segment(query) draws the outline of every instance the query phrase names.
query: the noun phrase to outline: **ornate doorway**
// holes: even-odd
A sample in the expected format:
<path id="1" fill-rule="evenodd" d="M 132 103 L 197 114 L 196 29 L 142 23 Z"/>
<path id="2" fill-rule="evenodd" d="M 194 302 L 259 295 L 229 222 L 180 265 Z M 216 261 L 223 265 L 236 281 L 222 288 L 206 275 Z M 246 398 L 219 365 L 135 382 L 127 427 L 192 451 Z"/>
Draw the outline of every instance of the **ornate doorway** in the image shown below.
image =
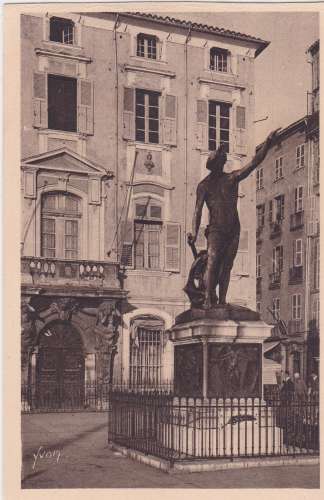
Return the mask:
<path id="1" fill-rule="evenodd" d="M 39 339 L 39 351 L 37 356 L 36 371 L 36 401 L 39 408 L 57 409 L 82 408 L 84 401 L 84 387 L 85 369 L 82 340 L 76 328 L 66 321 L 58 321 L 52 323 L 41 332 Z"/>

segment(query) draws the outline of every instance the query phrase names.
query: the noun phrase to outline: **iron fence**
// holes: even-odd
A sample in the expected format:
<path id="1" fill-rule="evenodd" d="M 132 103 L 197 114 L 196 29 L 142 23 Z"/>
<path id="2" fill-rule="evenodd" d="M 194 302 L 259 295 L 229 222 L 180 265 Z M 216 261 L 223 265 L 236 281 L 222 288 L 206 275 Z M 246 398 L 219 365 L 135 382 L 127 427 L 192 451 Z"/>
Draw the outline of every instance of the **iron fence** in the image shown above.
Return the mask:
<path id="1" fill-rule="evenodd" d="M 111 391 L 130 391 L 138 393 L 153 394 L 157 392 L 161 394 L 167 394 L 173 392 L 173 384 L 170 382 L 161 383 L 157 386 L 150 384 L 133 385 L 128 382 L 111 384 L 103 382 L 92 381 L 83 384 L 77 383 L 64 383 L 60 385 L 46 382 L 37 384 L 26 384 L 21 386 L 21 409 L 22 413 L 58 412 L 85 411 L 109 411 L 109 397 Z"/>
<path id="2" fill-rule="evenodd" d="M 47 385 L 28 384 L 21 387 L 21 413 L 57 412 L 86 411 L 107 411 L 109 408 L 109 394 L 110 388 L 108 383 L 89 382 L 85 384 L 76 384 L 66 383 L 61 386 L 47 384 Z"/>
<path id="3" fill-rule="evenodd" d="M 260 398 L 223 399 L 207 398 L 190 398 L 178 397 L 171 393 L 161 392 L 149 393 L 134 391 L 112 390 L 110 396 L 109 442 L 175 462 L 179 460 L 208 459 L 246 457 L 279 456 L 319 454 L 319 405 L 317 396 L 303 401 L 295 399 L 284 400 L 276 396 L 266 401 Z"/>

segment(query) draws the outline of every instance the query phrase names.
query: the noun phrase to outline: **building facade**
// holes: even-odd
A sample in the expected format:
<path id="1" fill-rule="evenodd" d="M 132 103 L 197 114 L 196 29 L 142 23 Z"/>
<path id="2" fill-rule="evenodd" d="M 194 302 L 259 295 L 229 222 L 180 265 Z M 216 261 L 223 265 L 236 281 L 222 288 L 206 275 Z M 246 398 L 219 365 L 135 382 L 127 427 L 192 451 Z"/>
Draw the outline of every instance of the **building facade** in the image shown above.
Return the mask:
<path id="1" fill-rule="evenodd" d="M 279 132 L 277 141 L 264 161 L 256 171 L 256 213 L 257 219 L 256 246 L 257 307 L 264 320 L 275 325 L 273 332 L 275 342 L 271 343 L 270 357 L 291 373 L 299 372 L 306 378 L 312 369 L 317 369 L 319 313 L 319 187 L 318 106 L 318 59 L 313 56 L 314 47 L 318 46 L 317 42 L 311 50 L 313 70 L 313 105 L 312 112 Z"/>
<path id="2" fill-rule="evenodd" d="M 186 243 L 194 209 L 196 185 L 207 173 L 205 166 L 209 151 L 224 143 L 228 152 L 227 170 L 239 169 L 250 159 L 253 151 L 254 87 L 254 62 L 268 43 L 254 37 L 224 30 L 147 14 L 88 13 L 84 15 L 24 15 L 21 19 L 22 49 L 22 269 L 24 378 L 38 383 L 64 386 L 71 363 L 80 369 L 75 376 L 79 380 L 105 378 L 104 360 L 115 356 L 114 379 L 136 384 L 154 385 L 172 379 L 173 349 L 167 333 L 177 315 L 190 306 L 183 290 L 193 258 Z M 254 179 L 250 177 L 240 185 L 239 208 L 242 229 L 239 252 L 235 262 L 229 292 L 231 302 L 255 308 L 255 225 L 251 217 L 255 204 Z M 208 222 L 204 212 L 198 247 L 205 247 L 203 232 Z M 68 343 L 74 344 L 75 360 L 63 355 L 71 350 Z"/>

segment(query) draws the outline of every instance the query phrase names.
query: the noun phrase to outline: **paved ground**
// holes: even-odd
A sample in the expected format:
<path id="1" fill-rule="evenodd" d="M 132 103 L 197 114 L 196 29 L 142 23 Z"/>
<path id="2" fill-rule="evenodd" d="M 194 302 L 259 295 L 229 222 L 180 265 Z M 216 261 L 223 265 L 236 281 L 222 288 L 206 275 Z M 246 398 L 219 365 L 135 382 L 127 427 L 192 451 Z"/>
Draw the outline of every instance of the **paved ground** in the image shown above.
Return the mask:
<path id="1" fill-rule="evenodd" d="M 22 479 L 22 488 L 260 488 L 319 488 L 319 466 L 295 466 L 256 468 L 241 470 L 231 470 L 211 472 L 168 474 L 115 453 L 107 447 L 107 413 L 70 413 L 63 414 L 22 415 L 23 462 Z"/>

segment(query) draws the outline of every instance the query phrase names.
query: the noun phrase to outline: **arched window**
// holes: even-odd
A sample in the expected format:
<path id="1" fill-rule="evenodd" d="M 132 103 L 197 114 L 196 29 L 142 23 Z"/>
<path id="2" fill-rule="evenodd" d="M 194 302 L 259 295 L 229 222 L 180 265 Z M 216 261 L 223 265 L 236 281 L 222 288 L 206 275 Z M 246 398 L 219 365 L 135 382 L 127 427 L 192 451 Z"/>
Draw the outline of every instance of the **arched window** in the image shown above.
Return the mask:
<path id="1" fill-rule="evenodd" d="M 229 54 L 228 50 L 214 47 L 215 48 L 211 48 L 210 53 L 210 69 L 214 71 L 224 72 L 228 72 L 229 70 Z"/>
<path id="2" fill-rule="evenodd" d="M 80 221 L 81 217 L 80 198 L 70 193 L 51 192 L 42 195 L 41 214 L 41 255 L 47 257 L 69 259 L 78 259 L 80 251 Z"/>
<path id="3" fill-rule="evenodd" d="M 164 336 L 164 320 L 153 316 L 142 316 L 134 319 L 131 325 L 130 360 L 130 384 L 134 386 L 140 386 L 153 387 L 159 385 L 162 379 L 162 358 L 164 343 L 163 334 Z"/>

